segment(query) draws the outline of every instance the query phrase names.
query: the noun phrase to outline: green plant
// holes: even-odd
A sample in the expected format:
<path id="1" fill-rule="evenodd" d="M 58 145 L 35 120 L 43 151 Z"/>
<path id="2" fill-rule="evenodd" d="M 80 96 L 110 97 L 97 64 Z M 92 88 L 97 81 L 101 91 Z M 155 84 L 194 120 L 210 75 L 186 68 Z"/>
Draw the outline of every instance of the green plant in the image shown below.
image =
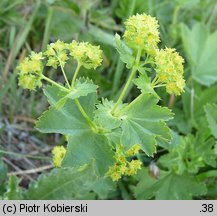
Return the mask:
<path id="1" fill-rule="evenodd" d="M 164 141 L 168 142 L 171 137 L 170 131 L 165 122 L 173 118 L 173 114 L 168 108 L 157 105 L 160 98 L 155 89 L 161 87 L 166 87 L 166 91 L 170 94 L 180 95 L 183 91 L 185 84 L 183 77 L 183 59 L 174 49 L 168 48 L 159 51 L 157 46 L 160 40 L 159 33 L 159 25 L 156 19 L 146 14 L 138 14 L 129 18 L 125 23 L 124 42 L 116 33 L 115 38 L 116 48 L 122 60 L 131 71 L 117 101 L 110 101 L 105 98 L 97 99 L 97 86 L 90 79 L 82 77 L 77 78 L 81 67 L 88 69 L 95 69 L 101 65 L 102 59 L 102 52 L 99 46 L 94 46 L 88 43 L 72 41 L 69 45 L 60 40 L 47 46 L 47 50 L 42 53 L 32 52 L 30 56 L 25 58 L 18 67 L 19 73 L 19 85 L 30 90 L 36 90 L 45 81 L 49 84 L 43 89 L 50 105 L 49 109 L 43 113 L 36 124 L 36 128 L 43 133 L 59 133 L 65 136 L 67 143 L 67 148 L 57 147 L 53 150 L 54 164 L 58 168 L 51 172 L 51 176 L 55 174 L 70 181 L 69 173 L 79 173 L 80 179 L 89 185 L 88 189 L 96 192 L 100 197 L 104 197 L 114 185 L 114 181 L 118 181 L 123 175 L 130 176 L 136 174 L 143 164 L 139 156 L 143 152 L 151 158 L 156 152 L 157 142 Z M 55 69 L 60 68 L 65 80 L 64 84 L 58 83 L 44 75 L 44 61 L 47 65 Z M 37 188 L 42 194 L 53 188 L 51 184 L 47 189 L 50 176 L 30 186 L 26 196 L 31 199 L 33 191 Z M 123 100 L 132 82 L 142 91 L 131 103 L 124 103 Z M 70 83 L 63 67 L 69 62 L 71 56 L 78 64 Z M 90 172 L 95 173 L 90 178 L 82 179 L 83 172 Z M 40 194 L 39 198 L 56 198 L 52 195 Z M 66 194 L 62 197 L 67 198 L 80 197 L 78 195 Z M 45 190 L 39 188 L 45 186 Z M 64 180 L 60 184 L 64 184 Z"/>

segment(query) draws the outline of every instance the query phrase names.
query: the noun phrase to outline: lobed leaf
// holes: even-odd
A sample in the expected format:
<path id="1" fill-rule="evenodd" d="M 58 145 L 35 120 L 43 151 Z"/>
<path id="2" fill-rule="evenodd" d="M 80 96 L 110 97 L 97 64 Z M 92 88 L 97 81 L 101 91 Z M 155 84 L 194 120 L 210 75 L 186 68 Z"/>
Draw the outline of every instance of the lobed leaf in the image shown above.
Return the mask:
<path id="1" fill-rule="evenodd" d="M 207 191 L 206 186 L 204 183 L 198 181 L 198 180 L 195 176 L 185 173 L 182 175 L 178 175 L 174 173 L 165 173 L 161 171 L 161 175 L 160 179 L 156 179 L 149 175 L 148 170 L 144 168 L 139 172 L 138 177 L 139 182 L 135 188 L 134 189 L 134 194 L 136 198 L 142 200 L 155 198 L 157 200 L 189 200 L 193 198 L 194 196 L 198 196 L 205 195 Z"/>
<path id="2" fill-rule="evenodd" d="M 109 146 L 107 138 L 103 135 L 94 133 L 95 132 L 89 131 L 88 132 L 68 137 L 68 143 L 67 152 L 63 161 L 62 164 L 63 167 L 78 167 L 82 166 L 86 164 L 90 164 L 93 160 L 94 161 L 94 165 L 96 172 L 99 176 L 104 176 L 108 170 L 109 166 L 111 166 L 114 162 L 114 157 L 113 159 L 114 153 L 111 147 Z"/>
<path id="3" fill-rule="evenodd" d="M 117 128 L 121 125 L 121 119 L 118 117 L 111 114 L 112 110 L 114 106 L 114 102 L 113 101 L 109 101 L 106 99 L 102 99 L 102 103 L 98 104 L 95 113 L 94 121 L 99 125 L 104 128 L 110 130 Z M 121 104 L 118 108 L 118 110 L 119 110 L 124 107 Z"/>
<path id="4" fill-rule="evenodd" d="M 193 78 L 201 84 L 208 86 L 212 85 L 213 83 L 217 81 L 217 77 L 216 73 L 217 67 L 217 63 L 215 54 L 217 51 L 217 42 L 216 44 L 217 36 L 217 31 L 213 32 L 215 33 L 210 34 L 207 27 L 202 24 L 198 23 L 196 24 L 195 24 L 191 30 L 186 26 L 184 24 L 181 26 L 182 38 L 184 44 L 184 48 L 188 58 L 191 68 Z"/>
<path id="5" fill-rule="evenodd" d="M 122 126 L 123 132 L 121 138 L 121 143 L 128 149 L 135 144 L 141 144 L 142 149 L 148 156 L 152 156 L 156 151 L 156 139 L 161 138 L 167 140 L 171 138 L 169 129 L 164 122 L 172 119 L 172 114 L 170 110 L 164 107 L 164 108 L 157 105 L 158 99 L 152 95 L 146 94 L 142 94 L 138 97 L 130 104 L 125 108 L 122 117 L 122 123 L 121 128 Z"/>
<path id="6" fill-rule="evenodd" d="M 48 86 L 45 91 L 45 95 L 47 96 L 51 106 L 47 112 L 46 110 L 43 114 L 38 120 L 36 124 L 36 128 L 40 131 L 44 133 L 59 133 L 65 135 L 71 135 L 82 134 L 88 131 L 90 131 L 90 128 L 85 119 L 80 112 L 77 107 L 73 100 L 67 100 L 64 106 L 60 109 L 58 109 L 54 106 L 61 97 L 61 93 L 62 93 L 58 88 L 53 86 Z M 94 106 L 96 101 L 96 94 L 93 93 L 89 95 L 88 99 L 87 101 L 85 97 L 81 97 L 79 100 L 85 111 L 92 117 L 93 115 Z"/>
<path id="7" fill-rule="evenodd" d="M 83 167 L 79 169 L 69 168 L 61 168 L 52 170 L 48 175 L 42 174 L 37 181 L 31 183 L 28 190 L 25 195 L 26 199 L 33 200 L 54 200 L 59 199 L 57 200 L 68 199 L 78 199 L 83 196 L 87 194 L 97 178 L 93 168 L 91 164 Z"/>
<path id="8" fill-rule="evenodd" d="M 154 95 L 159 98 L 159 97 L 155 91 L 154 90 L 154 89 L 151 84 L 150 79 L 146 74 L 143 74 L 141 75 L 133 81 L 134 83 L 138 88 L 139 89 L 140 89 L 142 93 L 150 93 Z"/>

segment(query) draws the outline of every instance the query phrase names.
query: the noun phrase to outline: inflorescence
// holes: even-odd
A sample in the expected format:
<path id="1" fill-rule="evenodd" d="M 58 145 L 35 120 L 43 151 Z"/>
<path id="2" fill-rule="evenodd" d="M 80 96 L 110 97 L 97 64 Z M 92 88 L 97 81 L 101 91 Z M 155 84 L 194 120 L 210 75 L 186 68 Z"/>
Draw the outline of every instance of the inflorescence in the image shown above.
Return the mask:
<path id="1" fill-rule="evenodd" d="M 19 65 L 17 68 L 19 71 L 19 85 L 25 88 L 30 90 L 34 90 L 38 87 L 42 86 L 41 80 L 44 78 L 43 73 L 43 61 L 46 61 L 46 66 L 50 66 L 56 69 L 59 65 L 63 69 L 70 56 L 71 56 L 76 60 L 79 65 L 84 67 L 88 69 L 94 68 L 95 69 L 101 65 L 102 61 L 102 51 L 99 46 L 95 46 L 88 43 L 84 42 L 79 43 L 73 40 L 71 43 L 65 43 L 59 40 L 54 43 L 52 43 L 47 46 L 47 50 L 43 53 L 42 52 L 38 53 L 32 52 L 30 56 L 25 58 Z"/>
<path id="2" fill-rule="evenodd" d="M 124 151 L 124 147 L 122 145 L 118 145 L 116 148 L 115 157 L 114 155 L 115 160 L 115 164 L 109 168 L 107 175 L 111 177 L 113 181 L 118 181 L 123 175 L 127 175 L 130 176 L 136 174 L 139 169 L 141 169 L 142 162 L 140 160 L 134 159 L 130 161 L 127 160 L 127 157 L 132 157 L 136 155 L 139 151 L 141 148 L 139 144 L 135 144 L 135 145 L 131 147 L 128 151 Z"/>

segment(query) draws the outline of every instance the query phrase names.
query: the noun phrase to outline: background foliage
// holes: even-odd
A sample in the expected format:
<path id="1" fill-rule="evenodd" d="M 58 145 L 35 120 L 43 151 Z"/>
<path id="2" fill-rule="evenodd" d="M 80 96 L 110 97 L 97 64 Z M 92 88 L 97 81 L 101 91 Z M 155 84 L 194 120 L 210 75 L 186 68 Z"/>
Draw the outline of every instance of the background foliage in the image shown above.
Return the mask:
<path id="1" fill-rule="evenodd" d="M 61 1 L 56 0 L 39 1 L 19 0 L 1 0 L 0 5 L 0 133 L 0 196 L 5 199 L 150 199 L 217 199 L 217 147 L 216 143 L 217 135 L 217 53 L 217 2 L 213 0 L 177 0 L 173 1 L 163 0 L 68 0 Z M 41 92 L 30 92 L 17 87 L 16 64 L 27 54 L 32 50 L 45 50 L 47 44 L 60 39 L 69 42 L 73 39 L 81 41 L 89 41 L 95 44 L 99 44 L 104 51 L 103 64 L 97 71 L 88 71 L 82 67 L 80 76 L 87 76 L 100 86 L 99 90 L 99 96 L 111 99 L 117 98 L 119 91 L 127 78 L 128 72 L 124 65 L 125 60 L 115 51 L 115 40 L 118 45 L 118 37 L 114 38 L 115 31 L 122 35 L 123 29 L 123 22 L 131 15 L 144 12 L 156 17 L 160 21 L 162 41 L 160 47 L 175 47 L 185 59 L 185 74 L 186 84 L 185 93 L 178 97 L 170 96 L 162 89 L 157 90 L 162 99 L 159 104 L 169 107 L 175 114 L 174 119 L 168 122 L 173 135 L 170 145 L 158 140 L 157 152 L 153 158 L 140 154 L 144 166 L 136 176 L 123 178 L 117 184 L 109 181 L 101 181 L 97 179 L 90 166 L 85 166 L 77 170 L 73 168 L 64 170 L 58 169 L 52 169 L 50 151 L 54 145 L 61 145 L 66 142 L 61 135 L 43 135 L 34 128 L 35 119 L 49 106 Z M 131 91 L 124 100 L 128 102 L 133 100 L 139 91 L 136 87 L 131 87 Z M 46 75 L 57 80 L 63 79 L 60 72 L 55 74 L 51 68 L 46 71 Z M 66 71 L 69 75 L 72 68 L 68 67 Z M 54 191 L 58 184 L 60 189 Z M 87 176 L 92 181 L 86 181 Z"/>

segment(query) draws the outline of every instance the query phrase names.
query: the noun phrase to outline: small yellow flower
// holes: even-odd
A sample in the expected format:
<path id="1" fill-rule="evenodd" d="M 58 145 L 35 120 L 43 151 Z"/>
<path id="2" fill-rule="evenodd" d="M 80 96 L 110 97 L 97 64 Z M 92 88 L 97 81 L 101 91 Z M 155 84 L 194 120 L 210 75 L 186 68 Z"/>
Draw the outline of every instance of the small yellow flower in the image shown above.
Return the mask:
<path id="1" fill-rule="evenodd" d="M 26 89 L 33 90 L 37 89 L 35 88 L 37 87 L 41 87 L 42 85 L 41 79 L 37 76 L 30 74 L 21 74 L 23 73 L 19 74 L 19 86 L 21 86 Z"/>
<path id="2" fill-rule="evenodd" d="M 184 59 L 173 49 L 169 48 L 165 48 L 165 49 L 158 51 L 156 57 L 155 55 L 156 70 L 159 83 L 164 83 L 166 86 L 166 91 L 170 94 L 180 95 L 184 90 L 185 85 L 185 81 L 183 77 L 184 71 L 183 65 L 184 61 Z"/>
<path id="3" fill-rule="evenodd" d="M 132 160 L 132 161 L 128 163 L 128 167 L 125 173 L 127 175 L 132 176 L 130 175 L 135 175 L 139 169 L 141 169 L 142 162 L 139 160 Z"/>
<path id="4" fill-rule="evenodd" d="M 47 49 L 44 53 L 44 55 L 49 56 L 47 57 L 54 56 L 55 56 L 56 52 L 55 54 L 55 51 L 51 45 L 47 45 Z"/>
<path id="5" fill-rule="evenodd" d="M 39 60 L 35 60 L 33 61 L 34 60 L 30 61 L 30 62 L 31 71 L 38 72 L 36 73 L 41 73 L 42 71 L 42 62 Z"/>
<path id="6" fill-rule="evenodd" d="M 185 85 L 185 81 L 181 76 L 179 79 L 177 78 L 176 82 L 173 82 L 166 84 L 166 91 L 170 94 L 180 95 L 182 91 L 183 93 Z"/>
<path id="7" fill-rule="evenodd" d="M 67 49 L 67 44 L 66 44 L 62 41 L 58 40 L 54 43 L 52 43 L 50 44 L 51 48 L 53 48 L 57 53 L 62 51 L 66 49 Z"/>
<path id="8" fill-rule="evenodd" d="M 137 154 L 138 154 L 139 150 L 141 149 L 141 145 L 140 144 L 137 144 L 133 145 L 127 152 L 126 150 L 126 155 L 129 156 L 133 156 Z"/>
<path id="9" fill-rule="evenodd" d="M 68 47 L 70 51 L 70 55 L 74 57 L 78 62 L 86 68 L 89 69 L 93 68 L 95 69 L 99 66 L 101 65 L 102 59 L 102 51 L 99 46 L 94 46 L 86 42 L 77 43 L 77 42 L 73 40 L 69 45 Z"/>
<path id="10" fill-rule="evenodd" d="M 110 177 L 111 177 L 113 181 L 117 181 L 122 177 L 121 173 L 115 172 L 111 174 Z"/>
<path id="11" fill-rule="evenodd" d="M 24 58 L 24 59 L 17 67 L 17 68 L 20 72 L 24 74 L 25 73 L 26 74 L 30 71 L 29 58 L 28 57 Z"/>
<path id="12" fill-rule="evenodd" d="M 56 57 L 49 57 L 47 62 L 46 66 L 51 66 L 56 69 L 59 63 Z"/>
<path id="13" fill-rule="evenodd" d="M 158 22 L 155 18 L 150 16 L 143 13 L 144 14 L 139 14 L 131 16 L 125 23 L 125 31 L 123 36 L 126 43 L 129 47 L 133 49 L 137 49 L 141 48 L 151 55 L 155 54 L 155 49 L 157 49 L 157 45 L 160 41 L 159 32 L 159 26 Z"/>
<path id="14" fill-rule="evenodd" d="M 42 52 L 37 53 L 33 51 L 32 50 L 30 57 L 32 61 L 37 61 L 45 59 L 44 58 Z"/>
<path id="15" fill-rule="evenodd" d="M 58 57 L 61 61 L 65 63 L 69 58 L 68 57 L 65 51 L 62 51 L 58 53 Z"/>
<path id="16" fill-rule="evenodd" d="M 114 158 L 115 158 L 115 163 L 114 165 L 109 167 L 109 172 L 108 170 L 107 175 L 111 177 L 113 181 L 117 181 L 124 175 L 128 175 L 128 176 L 136 174 L 139 168 L 140 170 L 142 163 L 142 162 L 138 160 L 133 160 L 130 162 L 127 161 L 126 157 L 128 156 L 132 156 L 138 153 L 138 152 L 141 148 L 139 144 L 135 144 L 131 149 L 125 152 L 123 146 L 121 145 L 116 146 L 116 150 Z"/>
<path id="17" fill-rule="evenodd" d="M 66 153 L 66 149 L 62 146 L 58 146 L 54 147 L 52 151 L 53 157 L 53 165 L 56 167 L 61 167 L 61 164 L 64 157 Z"/>
<path id="18" fill-rule="evenodd" d="M 68 44 L 67 44 L 62 41 L 58 40 L 54 43 L 52 43 L 47 46 L 47 50 L 44 53 L 48 58 L 47 66 L 51 66 L 56 69 L 60 64 L 60 63 L 64 66 L 68 58 L 67 54 Z"/>
<path id="19" fill-rule="evenodd" d="M 42 86 L 41 77 L 43 70 L 43 65 L 42 60 L 43 58 L 42 53 L 38 53 L 32 52 L 31 53 L 30 57 L 26 57 L 19 65 L 17 68 L 19 71 L 18 76 L 19 74 L 19 85 L 26 89 L 33 90 L 37 89 L 36 88 L 36 87 L 40 87 Z"/>

